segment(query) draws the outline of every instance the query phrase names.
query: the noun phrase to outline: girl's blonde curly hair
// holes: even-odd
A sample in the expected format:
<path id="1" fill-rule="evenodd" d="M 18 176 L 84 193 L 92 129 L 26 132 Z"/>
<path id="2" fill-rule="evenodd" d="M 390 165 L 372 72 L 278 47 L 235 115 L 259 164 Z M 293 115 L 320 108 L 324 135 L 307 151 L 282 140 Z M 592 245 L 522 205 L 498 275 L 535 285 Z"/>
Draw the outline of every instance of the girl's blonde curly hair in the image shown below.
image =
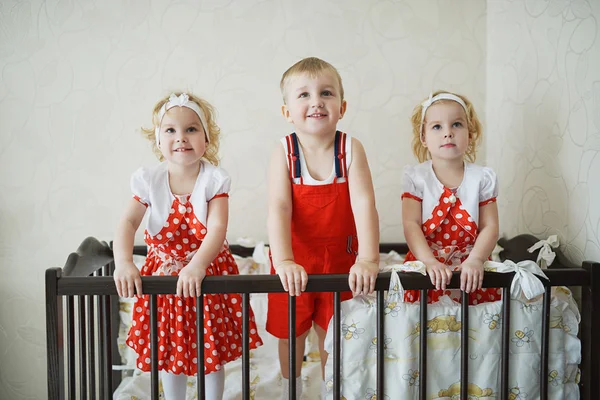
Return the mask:
<path id="1" fill-rule="evenodd" d="M 432 93 L 432 98 L 441 93 L 446 93 L 453 94 L 463 100 L 466 106 L 466 115 L 469 140 L 465 155 L 465 159 L 470 162 L 474 162 L 476 158 L 476 150 L 481 141 L 482 131 L 482 126 L 473 105 L 465 96 L 442 90 Z M 412 145 L 414 154 L 421 163 L 431 158 L 430 152 L 424 145 L 421 139 L 422 130 L 425 122 L 422 116 L 423 102 L 428 98 L 425 98 L 414 108 L 411 120 L 413 131 L 413 136 Z M 434 104 L 453 101 L 444 99 L 435 101 Z"/>
<path id="2" fill-rule="evenodd" d="M 220 137 L 220 129 L 216 122 L 216 112 L 212 105 L 206 101 L 194 95 L 187 93 L 190 101 L 197 103 L 206 116 L 206 120 L 207 126 L 204 128 L 209 141 L 206 146 L 205 152 L 202 158 L 214 165 L 218 167 L 219 161 L 218 153 Z M 162 106 L 169 101 L 169 95 L 160 100 L 155 106 L 153 110 L 152 119 L 153 126 L 148 129 L 142 127 L 142 133 L 152 144 L 152 149 L 154 153 L 160 161 L 164 161 L 164 157 L 156 143 L 155 129 L 161 125 L 158 119 L 159 112 Z M 179 96 L 184 92 L 174 92 L 175 96 Z"/>

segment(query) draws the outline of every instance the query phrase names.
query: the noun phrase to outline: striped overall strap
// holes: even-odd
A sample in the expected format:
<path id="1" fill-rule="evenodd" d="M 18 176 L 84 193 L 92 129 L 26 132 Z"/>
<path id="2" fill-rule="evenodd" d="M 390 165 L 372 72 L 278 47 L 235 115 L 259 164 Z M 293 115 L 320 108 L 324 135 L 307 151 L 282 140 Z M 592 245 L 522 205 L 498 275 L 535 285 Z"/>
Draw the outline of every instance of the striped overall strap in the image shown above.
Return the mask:
<path id="1" fill-rule="evenodd" d="M 299 152 L 299 145 L 296 133 L 294 132 L 286 137 L 287 148 L 288 152 L 288 163 L 290 175 L 290 179 L 299 178 L 301 177 L 300 157 Z"/>
<path id="2" fill-rule="evenodd" d="M 335 165 L 336 178 L 347 178 L 346 152 L 346 134 L 337 130 L 334 143 Z"/>

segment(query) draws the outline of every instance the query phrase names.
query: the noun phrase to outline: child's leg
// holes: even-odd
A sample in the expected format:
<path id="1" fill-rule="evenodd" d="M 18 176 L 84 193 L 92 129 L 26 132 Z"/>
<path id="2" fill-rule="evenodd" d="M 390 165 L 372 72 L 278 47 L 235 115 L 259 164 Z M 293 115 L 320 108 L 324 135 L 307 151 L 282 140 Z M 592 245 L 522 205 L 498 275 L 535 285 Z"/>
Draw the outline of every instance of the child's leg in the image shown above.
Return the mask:
<path id="1" fill-rule="evenodd" d="M 181 374 L 177 375 L 167 372 L 163 370 L 160 375 L 165 396 L 165 400 L 185 400 L 186 396 L 187 382 L 188 376 Z"/>
<path id="2" fill-rule="evenodd" d="M 289 339 L 279 339 L 278 350 L 282 376 L 287 379 L 289 378 Z M 308 329 L 306 332 L 296 338 L 296 377 L 301 376 L 301 370 L 305 348 L 305 342 L 309 332 Z"/>
<path id="3" fill-rule="evenodd" d="M 225 373 L 224 369 L 205 375 L 205 390 L 206 400 L 222 400 L 223 396 L 224 387 Z"/>
<path id="4" fill-rule="evenodd" d="M 281 371 L 283 377 L 282 382 L 282 395 L 281 399 L 285 400 L 289 399 L 289 339 L 280 339 L 278 347 Z M 296 338 L 296 347 L 295 351 L 296 357 L 296 399 L 300 400 L 302 392 L 301 370 L 305 347 L 305 341 L 309 332 L 308 330 L 304 333 Z"/>
<path id="5" fill-rule="evenodd" d="M 321 360 L 321 365 L 322 379 L 320 393 L 321 391 L 321 398 L 324 399 L 326 398 L 326 393 L 327 393 L 325 381 L 324 380 L 325 376 L 324 371 L 328 356 L 328 354 L 324 348 L 324 343 L 327 332 L 316 323 L 313 326 L 317 335 L 318 339 L 318 343 Z"/>
<path id="6" fill-rule="evenodd" d="M 328 355 L 324 348 L 324 343 L 326 336 L 326 330 L 325 330 L 315 323 L 313 326 L 317 335 L 318 339 L 319 351 L 321 359 L 321 363 L 322 379 L 325 377 L 324 372 L 325 366 L 327 361 Z"/>

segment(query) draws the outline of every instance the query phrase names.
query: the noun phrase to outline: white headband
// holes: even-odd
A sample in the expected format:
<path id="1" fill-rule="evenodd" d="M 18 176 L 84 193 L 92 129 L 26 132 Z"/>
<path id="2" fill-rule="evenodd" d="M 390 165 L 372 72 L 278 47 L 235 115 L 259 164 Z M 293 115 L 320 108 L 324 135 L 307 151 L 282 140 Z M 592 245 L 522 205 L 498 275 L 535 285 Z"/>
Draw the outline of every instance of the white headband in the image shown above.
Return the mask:
<path id="1" fill-rule="evenodd" d="M 459 97 L 453 94 L 449 93 L 440 93 L 433 97 L 431 92 L 429 98 L 422 103 L 421 132 L 421 141 L 424 139 L 422 138 L 423 132 L 424 118 L 427 110 L 435 101 L 442 100 L 449 100 L 454 101 L 461 105 L 466 114 L 467 112 L 467 107 L 464 101 Z"/>
<path id="2" fill-rule="evenodd" d="M 190 100 L 188 94 L 184 93 L 178 96 L 173 93 L 169 96 L 169 101 L 164 104 L 161 108 L 158 113 L 158 124 L 155 129 L 156 143 L 158 147 L 160 144 L 160 127 L 163 118 L 166 112 L 170 109 L 176 106 L 189 108 L 195 112 L 199 118 L 204 129 L 207 142 L 210 142 L 209 138 L 209 134 L 207 130 L 207 126 L 206 117 L 204 113 L 200 107 L 196 102 Z"/>

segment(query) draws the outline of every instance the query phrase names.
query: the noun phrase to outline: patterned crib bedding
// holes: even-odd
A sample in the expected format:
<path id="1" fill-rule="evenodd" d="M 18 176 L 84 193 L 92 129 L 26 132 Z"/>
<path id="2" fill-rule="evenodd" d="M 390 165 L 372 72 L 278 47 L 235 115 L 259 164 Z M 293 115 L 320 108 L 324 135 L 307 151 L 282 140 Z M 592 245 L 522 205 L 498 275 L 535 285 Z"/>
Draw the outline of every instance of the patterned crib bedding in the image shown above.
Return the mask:
<path id="1" fill-rule="evenodd" d="M 342 303 L 341 380 L 342 399 L 350 400 L 393 399 L 418 399 L 420 373 L 419 364 L 420 304 L 403 302 L 404 292 L 398 275 L 394 272 L 385 302 L 384 340 L 385 390 L 384 396 L 378 396 L 376 390 L 377 337 L 376 328 L 376 298 L 372 296 L 361 296 Z M 518 270 L 511 292 L 509 355 L 509 376 L 510 400 L 524 399 L 530 400 L 539 398 L 542 312 L 543 285 L 530 273 L 544 274 L 535 263 L 528 261 L 520 263 L 486 263 L 486 269 L 501 272 Z M 461 305 L 443 295 L 439 302 L 429 305 L 427 319 L 427 399 L 460 399 Z M 579 399 L 579 364 L 581 360 L 581 345 L 577 335 L 581 317 L 570 290 L 565 287 L 554 287 L 551 297 L 548 383 L 550 399 Z M 500 399 L 501 328 L 506 322 L 502 314 L 502 301 L 469 306 L 469 400 Z M 331 356 L 326 365 L 326 399 L 333 399 L 333 361 Z M 424 266 L 419 261 L 394 267 L 395 271 L 424 272 Z M 333 352 L 332 320 L 326 338 L 326 350 Z"/>

